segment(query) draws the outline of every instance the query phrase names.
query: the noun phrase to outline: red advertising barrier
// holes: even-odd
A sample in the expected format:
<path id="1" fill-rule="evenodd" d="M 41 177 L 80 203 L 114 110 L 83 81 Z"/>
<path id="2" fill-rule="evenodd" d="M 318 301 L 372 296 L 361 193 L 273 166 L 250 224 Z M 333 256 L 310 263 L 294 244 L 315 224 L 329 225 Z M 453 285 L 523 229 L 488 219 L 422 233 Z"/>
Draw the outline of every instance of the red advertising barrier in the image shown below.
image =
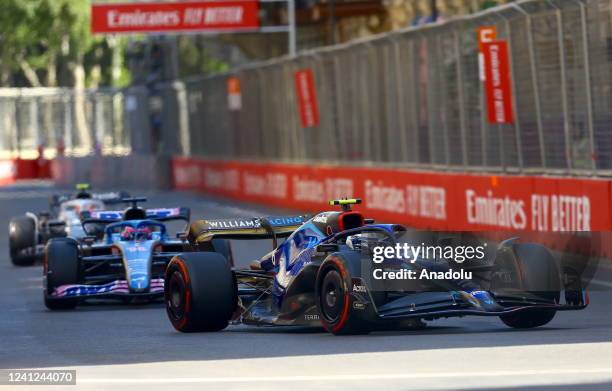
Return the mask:
<path id="1" fill-rule="evenodd" d="M 94 3 L 91 7 L 91 32 L 96 33 L 141 33 L 164 32 L 205 31 L 225 31 L 254 30 L 259 27 L 259 8 L 258 1 L 250 0 L 229 0 L 227 1 L 200 1 L 178 2 L 126 3 L 114 3 L 106 4 Z"/>
<path id="2" fill-rule="evenodd" d="M 12 183 L 16 180 L 23 179 L 47 179 L 51 177 L 50 168 L 50 161 L 45 159 L 8 159 L 4 160 L 0 160 L 0 185 L 4 185 Z"/>
<path id="3" fill-rule="evenodd" d="M 4 185 L 12 183 L 15 179 L 17 171 L 15 161 L 11 159 L 6 160 L 0 160 L 0 185 Z"/>
<path id="4" fill-rule="evenodd" d="M 498 231 L 506 237 L 512 231 L 531 232 L 530 236 L 548 243 L 552 248 L 566 241 L 554 240 L 567 231 L 612 231 L 612 192 L 609 180 L 550 177 L 479 175 L 362 167 L 320 166 L 298 164 L 262 163 L 175 158 L 172 163 L 174 188 L 185 190 L 195 190 L 243 201 L 314 212 L 329 208 L 327 200 L 344 197 L 358 197 L 364 200 L 360 207 L 367 215 L 381 221 L 391 221 L 417 228 L 443 230 Z M 605 242 L 601 252 L 612 255 L 612 243 Z"/>

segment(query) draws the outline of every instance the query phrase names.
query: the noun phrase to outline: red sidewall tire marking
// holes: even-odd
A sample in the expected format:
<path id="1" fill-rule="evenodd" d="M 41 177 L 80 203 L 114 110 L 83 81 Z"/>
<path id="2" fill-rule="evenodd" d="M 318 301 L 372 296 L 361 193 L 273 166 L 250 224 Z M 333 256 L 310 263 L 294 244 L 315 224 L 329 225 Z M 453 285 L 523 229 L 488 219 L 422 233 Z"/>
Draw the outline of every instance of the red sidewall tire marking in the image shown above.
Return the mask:
<path id="1" fill-rule="evenodd" d="M 323 321 L 323 317 L 321 317 L 321 321 L 325 329 L 332 332 L 337 332 L 342 329 L 345 325 L 349 317 L 350 311 L 350 294 L 346 285 L 347 283 L 348 273 L 343 263 L 339 258 L 335 257 L 331 257 L 327 262 L 333 263 L 337 268 L 341 275 L 343 282 L 345 286 L 344 299 L 344 303 L 341 316 L 339 321 L 334 325 L 330 329 L 328 325 Z"/>
<path id="2" fill-rule="evenodd" d="M 178 258 L 174 258 L 171 262 L 171 264 L 176 264 L 178 268 L 185 285 L 184 288 L 184 303 L 183 318 L 177 325 L 177 329 L 182 329 L 186 326 L 191 308 L 191 296 L 190 279 L 189 274 L 185 265 L 183 261 Z M 170 283 L 169 282 L 164 283 Z"/>

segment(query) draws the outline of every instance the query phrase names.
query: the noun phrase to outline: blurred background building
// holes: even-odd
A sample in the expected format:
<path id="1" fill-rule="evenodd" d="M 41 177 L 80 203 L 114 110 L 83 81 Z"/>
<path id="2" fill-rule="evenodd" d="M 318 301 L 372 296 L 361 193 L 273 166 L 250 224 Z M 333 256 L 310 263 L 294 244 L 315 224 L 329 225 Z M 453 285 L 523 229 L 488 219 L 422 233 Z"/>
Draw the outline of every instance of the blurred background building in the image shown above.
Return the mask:
<path id="1" fill-rule="evenodd" d="M 263 35 L 255 33 L 206 35 L 195 34 L 172 36 L 90 36 L 89 31 L 89 0 L 3 0 L 0 5 L 1 30 L 0 35 L 0 87 L 37 87 L 74 86 L 82 83 L 88 87 L 108 86 L 119 87 L 206 73 L 215 73 L 257 60 L 263 60 L 286 55 L 287 37 L 285 33 Z M 505 3 L 510 0 L 296 0 L 297 41 L 298 51 L 349 41 L 395 30 L 426 24 L 476 12 Z M 260 3 L 262 25 L 287 24 L 287 6 L 283 3 Z"/>
<path id="2" fill-rule="evenodd" d="M 296 0 L 297 46 L 298 50 L 306 50 L 341 43 L 391 31 L 443 21 L 450 18 L 474 13 L 514 0 Z M 168 39 L 152 37 L 145 41 L 137 41 L 134 45 L 151 45 L 157 48 L 161 47 L 166 55 L 161 57 L 177 56 L 178 60 L 177 69 L 172 70 L 180 77 L 223 71 L 254 61 L 268 59 L 286 55 L 287 51 L 287 33 L 261 35 L 257 33 L 245 33 L 243 34 L 225 34 L 213 36 L 199 35 L 185 35 Z M 263 25 L 283 25 L 288 23 L 286 6 L 282 3 L 261 3 Z M 141 68 L 133 68 L 131 73 L 142 75 Z M 136 66 L 136 62 L 132 62 L 132 67 Z"/>

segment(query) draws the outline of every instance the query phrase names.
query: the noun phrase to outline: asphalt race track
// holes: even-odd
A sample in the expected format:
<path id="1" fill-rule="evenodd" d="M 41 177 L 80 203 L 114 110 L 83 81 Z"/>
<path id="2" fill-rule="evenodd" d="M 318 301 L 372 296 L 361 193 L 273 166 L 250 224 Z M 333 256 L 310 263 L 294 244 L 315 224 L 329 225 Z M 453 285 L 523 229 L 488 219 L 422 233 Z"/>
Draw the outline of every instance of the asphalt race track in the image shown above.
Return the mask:
<path id="1" fill-rule="evenodd" d="M 298 389 L 335 389 L 339 387 L 353 390 L 432 389 L 573 390 L 612 390 L 612 289 L 591 292 L 591 306 L 584 311 L 559 313 L 547 327 L 525 331 L 510 330 L 495 318 L 468 318 L 436 321 L 421 331 L 379 332 L 365 336 L 337 337 L 315 329 L 303 329 L 232 326 L 217 334 L 180 334 L 172 329 L 161 304 L 145 305 L 83 305 L 72 311 L 48 312 L 42 302 L 40 265 L 24 268 L 13 267 L 8 258 L 7 227 L 10 217 L 26 212 L 42 210 L 47 206 L 47 197 L 53 190 L 47 183 L 0 188 L 0 309 L 0 368 L 58 368 L 77 369 L 78 389 L 247 389 L 287 388 Z M 260 215 L 273 212 L 264 208 L 233 204 L 186 193 L 149 193 L 149 206 L 190 206 L 193 218 Z M 243 265 L 271 248 L 270 242 L 234 243 L 234 253 Z"/>

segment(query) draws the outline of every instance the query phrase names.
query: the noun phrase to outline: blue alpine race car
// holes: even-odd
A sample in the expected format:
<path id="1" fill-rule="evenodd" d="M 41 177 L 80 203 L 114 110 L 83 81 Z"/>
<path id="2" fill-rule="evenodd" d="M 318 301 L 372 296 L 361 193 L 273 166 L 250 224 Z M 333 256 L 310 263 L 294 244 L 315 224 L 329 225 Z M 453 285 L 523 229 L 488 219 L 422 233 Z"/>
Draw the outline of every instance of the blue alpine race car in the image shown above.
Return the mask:
<path id="1" fill-rule="evenodd" d="M 69 237 L 51 239 L 46 247 L 44 265 L 44 303 L 50 310 L 74 308 L 81 300 L 99 298 L 117 298 L 126 301 L 139 300 L 149 301 L 161 298 L 163 294 L 165 269 L 171 258 L 178 254 L 189 250 L 185 230 L 189 223 L 190 213 L 188 208 L 143 209 L 137 205 L 146 198 L 131 198 L 122 200 L 133 205 L 124 211 L 95 211 L 81 213 L 83 229 L 89 235 L 79 240 Z M 166 224 L 171 221 L 183 221 L 183 229 L 173 238 L 168 233 Z M 208 248 L 222 253 L 231 259 L 231 253 L 224 241 L 216 241 Z"/>
<path id="2" fill-rule="evenodd" d="M 541 326 L 551 321 L 557 311 L 580 309 L 587 307 L 588 298 L 580 285 L 580 278 L 560 269 L 549 251 L 541 245 L 510 240 L 493 247 L 493 254 L 483 262 L 472 265 L 461 265 L 462 274 L 429 259 L 419 258 L 412 262 L 391 258 L 381 262 L 372 262 L 377 247 L 393 248 L 410 233 L 401 225 L 375 223 L 350 207 L 361 200 L 332 200 L 331 205 L 341 205 L 343 210 L 319 213 L 313 217 L 299 216 L 285 216 L 245 219 L 201 220 L 191 223 L 188 240 L 196 248 L 217 239 L 273 239 L 272 251 L 250 264 L 249 268 L 232 268 L 222 254 L 211 252 L 193 252 L 176 255 L 169 263 L 165 275 L 165 300 L 168 317 L 175 329 L 182 332 L 215 331 L 224 329 L 230 322 L 255 325 L 280 325 L 321 326 L 333 334 L 365 333 L 378 329 L 425 326 L 424 322 L 446 317 L 474 315 L 499 317 L 509 327 L 524 328 Z M 384 274 L 396 276 L 426 274 L 436 275 L 450 273 L 456 277 L 415 282 L 381 281 L 376 278 Z M 463 270 L 474 274 L 473 279 L 463 278 Z M 433 237 L 436 233 L 422 232 Z"/>

